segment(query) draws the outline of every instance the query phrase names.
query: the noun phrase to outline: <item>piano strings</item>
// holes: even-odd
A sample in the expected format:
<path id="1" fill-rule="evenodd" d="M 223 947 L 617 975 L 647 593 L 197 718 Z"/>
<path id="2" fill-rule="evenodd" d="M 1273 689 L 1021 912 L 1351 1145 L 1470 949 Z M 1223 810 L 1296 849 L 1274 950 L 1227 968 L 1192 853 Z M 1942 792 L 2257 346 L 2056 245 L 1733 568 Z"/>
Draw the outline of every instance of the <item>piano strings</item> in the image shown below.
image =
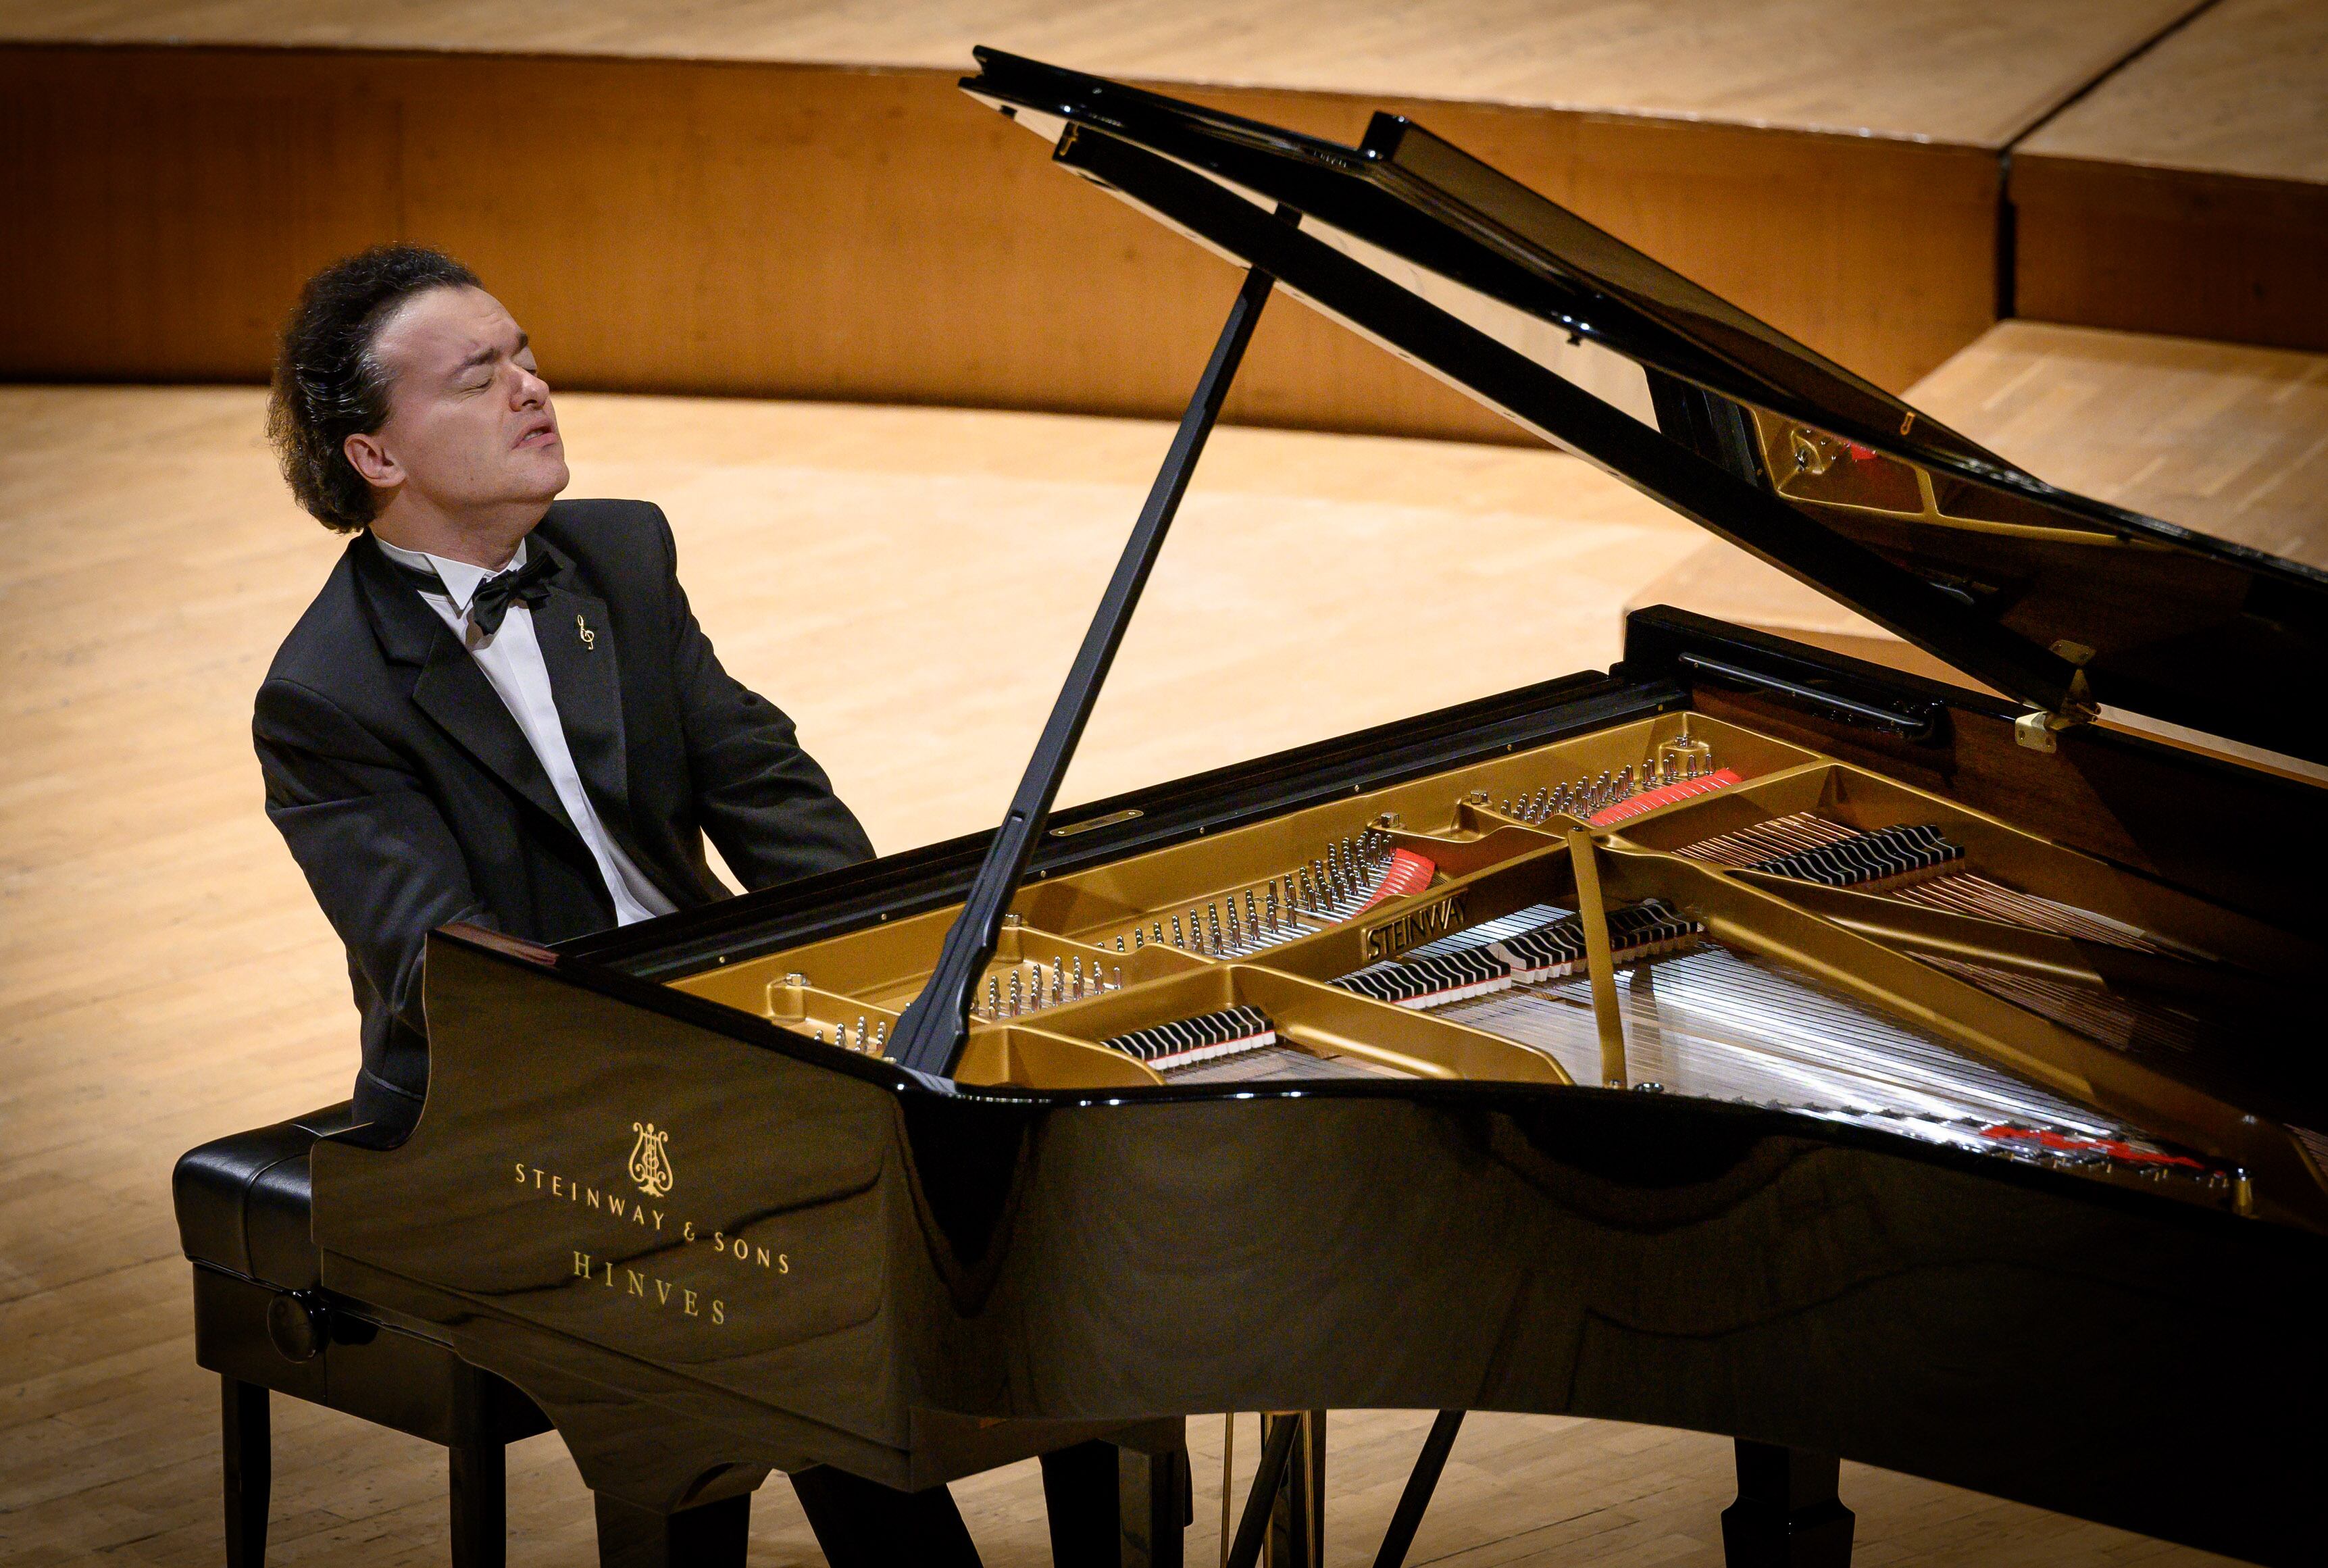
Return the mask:
<path id="1" fill-rule="evenodd" d="M 1396 845 L 1389 833 L 1371 827 L 1356 836 L 1329 841 L 1321 854 L 1300 865 L 1186 906 L 1152 911 L 1121 930 L 1101 935 L 1102 946 L 1112 937 L 1116 953 L 1133 953 L 1153 944 L 1215 959 L 1241 957 L 1288 943 L 1356 916 L 1381 904 L 1426 889 L 1437 869 L 1433 860 Z"/>

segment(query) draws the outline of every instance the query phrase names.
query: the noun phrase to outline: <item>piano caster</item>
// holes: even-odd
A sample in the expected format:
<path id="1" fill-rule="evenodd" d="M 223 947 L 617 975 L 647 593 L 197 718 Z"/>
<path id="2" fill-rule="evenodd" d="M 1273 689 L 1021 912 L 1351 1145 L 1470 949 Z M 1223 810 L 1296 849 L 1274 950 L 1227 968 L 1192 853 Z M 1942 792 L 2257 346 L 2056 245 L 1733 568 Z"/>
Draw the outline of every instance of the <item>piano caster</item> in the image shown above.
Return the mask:
<path id="1" fill-rule="evenodd" d="M 1721 1515 L 1727 1568 L 1849 1568 L 1854 1517 L 1838 1498 L 1839 1460 L 1741 1439 L 1736 1441 L 1739 1498 Z"/>
<path id="2" fill-rule="evenodd" d="M 1054 1568 L 1182 1568 L 1184 1531 L 1193 1521 L 1193 1493 L 1185 1448 L 1150 1453 L 1095 1440 L 1041 1456 Z"/>

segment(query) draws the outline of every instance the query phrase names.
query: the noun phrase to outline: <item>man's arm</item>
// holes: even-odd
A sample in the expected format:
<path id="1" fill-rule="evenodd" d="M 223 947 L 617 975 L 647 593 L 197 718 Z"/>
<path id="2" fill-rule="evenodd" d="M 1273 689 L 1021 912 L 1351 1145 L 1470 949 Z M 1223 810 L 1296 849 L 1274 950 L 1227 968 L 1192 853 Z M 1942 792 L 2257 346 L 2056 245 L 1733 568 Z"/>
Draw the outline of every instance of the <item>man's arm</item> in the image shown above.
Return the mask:
<path id="1" fill-rule="evenodd" d="M 794 724 L 784 713 L 727 673 L 695 618 L 677 578 L 675 542 L 659 508 L 653 513 L 671 569 L 674 671 L 696 797 L 705 832 L 749 890 L 872 859 L 873 847 L 855 816 L 834 794 L 826 774 L 797 744 Z"/>
<path id="2" fill-rule="evenodd" d="M 257 702 L 253 735 L 265 781 L 267 813 L 284 836 L 326 915 L 371 989 L 389 1002 L 399 1024 L 425 1035 L 420 981 L 425 937 L 431 929 L 453 920 L 495 925 L 471 886 L 465 859 L 448 825 L 394 752 L 319 693 L 279 678 L 263 685 Z"/>

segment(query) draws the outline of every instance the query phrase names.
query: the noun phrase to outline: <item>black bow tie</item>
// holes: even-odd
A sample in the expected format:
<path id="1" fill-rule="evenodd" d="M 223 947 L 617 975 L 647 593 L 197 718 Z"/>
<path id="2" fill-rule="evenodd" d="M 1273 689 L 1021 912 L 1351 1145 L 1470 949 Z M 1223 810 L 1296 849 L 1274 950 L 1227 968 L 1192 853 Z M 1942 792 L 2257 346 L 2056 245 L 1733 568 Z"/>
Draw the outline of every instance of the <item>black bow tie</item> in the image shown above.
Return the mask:
<path id="1" fill-rule="evenodd" d="M 559 568 L 547 551 L 536 550 L 525 567 L 490 577 L 479 585 L 471 601 L 470 619 L 488 638 L 498 632 L 512 602 L 523 602 L 530 611 L 538 607 L 547 599 L 549 590 L 549 579 Z"/>
<path id="2" fill-rule="evenodd" d="M 530 610 L 540 607 L 549 593 L 549 580 L 559 568 L 547 550 L 535 549 L 525 567 L 491 576 L 479 584 L 470 602 L 469 617 L 473 625 L 487 638 L 498 634 L 511 604 L 522 601 Z M 390 559 L 390 564 L 411 584 L 425 593 L 447 594 L 447 588 L 437 574 Z"/>

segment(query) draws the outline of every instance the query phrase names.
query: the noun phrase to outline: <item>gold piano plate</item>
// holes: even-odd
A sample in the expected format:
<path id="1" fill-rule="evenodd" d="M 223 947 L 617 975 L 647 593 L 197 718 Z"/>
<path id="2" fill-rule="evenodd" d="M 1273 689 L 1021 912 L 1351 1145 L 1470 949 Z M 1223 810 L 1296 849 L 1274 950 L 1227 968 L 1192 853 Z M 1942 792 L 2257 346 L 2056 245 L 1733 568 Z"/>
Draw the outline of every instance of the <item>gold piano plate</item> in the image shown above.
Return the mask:
<path id="1" fill-rule="evenodd" d="M 1625 962 L 1613 979 L 1630 1087 L 1735 1098 L 1762 1092 L 1791 1071 L 1833 1087 L 1826 1066 L 1763 1066 L 1713 1023 L 1658 1030 L 1659 1007 L 1688 1016 L 1721 986 L 1833 1020 L 1839 1038 L 1889 1040 L 1906 1058 L 1942 1064 L 1932 1081 L 1886 1082 L 1863 1095 L 1876 1109 L 1803 1099 L 1816 1113 L 1856 1115 L 2235 1207 L 2328 1227 L 2328 1189 L 2299 1139 L 2233 1106 L 2124 1040 L 2162 1017 L 2117 994 L 2127 984 L 2205 1002 L 2267 977 L 2282 983 L 2312 972 L 2321 956 L 2297 937 L 1929 792 L 1732 722 L 1694 712 L 1662 714 L 1282 814 L 1023 887 L 977 997 L 961 1083 L 1049 1090 L 1138 1090 L 1172 1084 L 1377 1076 L 1573 1084 L 1600 1080 L 1586 1043 L 1592 1004 L 1581 977 L 1441 1004 L 1394 1006 L 1332 983 L 1366 967 L 1425 955 L 1478 928 L 1580 906 L 1567 833 L 1585 827 L 1595 784 L 1630 772 L 1635 791 L 1685 733 L 1733 782 L 1591 829 L 1604 898 L 1620 909 L 1651 900 L 1704 928 L 1696 956 Z M 849 1050 L 875 1049 L 925 981 L 956 906 L 683 977 L 671 984 Z M 1838 887 L 1706 858 L 1707 849 L 1809 832 L 1818 843 L 1889 830 L 1928 830 L 1955 856 L 1929 877 Z M 1109 1039 L 1244 1009 L 1265 1018 L 1275 1038 L 1264 1048 L 1163 1070 L 1105 1044 Z M 1367 904 L 1368 878 L 1401 852 L 1430 867 Z M 1582 784 L 1583 805 L 1552 811 L 1560 785 Z M 1340 901 L 1301 907 L 1305 874 L 1313 891 Z"/>

